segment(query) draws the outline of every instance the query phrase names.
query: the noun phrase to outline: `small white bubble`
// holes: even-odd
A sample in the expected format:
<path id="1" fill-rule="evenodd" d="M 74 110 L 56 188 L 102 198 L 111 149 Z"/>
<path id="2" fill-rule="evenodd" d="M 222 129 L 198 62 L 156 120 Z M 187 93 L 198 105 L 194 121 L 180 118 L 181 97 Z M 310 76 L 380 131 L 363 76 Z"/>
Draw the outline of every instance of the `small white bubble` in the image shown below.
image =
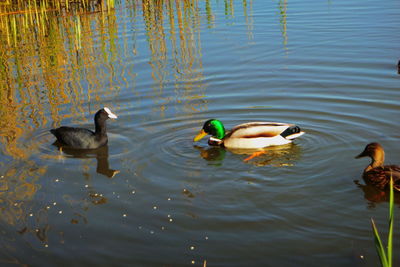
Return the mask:
<path id="1" fill-rule="evenodd" d="M 172 215 L 168 214 L 167 217 L 170 218 L 171 216 Z"/>
<path id="2" fill-rule="evenodd" d="M 61 214 L 63 213 L 61 209 L 58 213 Z"/>
<path id="3" fill-rule="evenodd" d="M 174 219 L 170 218 L 169 221 L 172 222 L 173 220 Z"/>
<path id="4" fill-rule="evenodd" d="M 0 177 L 3 178 L 5 177 L 3 176 L 2 174 Z"/>
<path id="5" fill-rule="evenodd" d="M 154 206 L 153 209 L 156 210 L 157 208 L 157 206 Z"/>
<path id="6" fill-rule="evenodd" d="M 104 196 L 102 195 L 104 194 L 100 194 L 100 197 Z"/>
<path id="7" fill-rule="evenodd" d="M 33 213 L 30 213 L 29 216 L 32 217 L 33 215 Z"/>
<path id="8" fill-rule="evenodd" d="M 57 203 L 55 202 L 53 203 L 54 207 Z"/>
<path id="9" fill-rule="evenodd" d="M 18 204 L 19 203 L 14 203 L 14 206 L 17 206 Z"/>
<path id="10" fill-rule="evenodd" d="M 150 234 L 154 234 L 154 231 L 150 231 Z"/>
<path id="11" fill-rule="evenodd" d="M 135 194 L 135 190 L 134 191 L 133 189 L 132 194 Z"/>
<path id="12" fill-rule="evenodd" d="M 139 229 L 142 229 L 142 226 L 138 226 Z"/>
<path id="13" fill-rule="evenodd" d="M 85 187 L 86 188 L 88 188 L 90 186 L 86 184 Z"/>
<path id="14" fill-rule="evenodd" d="M 165 227 L 163 226 L 160 228 L 163 230 L 165 230 Z"/>
<path id="15" fill-rule="evenodd" d="M 115 195 L 115 192 L 112 192 L 113 195 Z"/>
<path id="16" fill-rule="evenodd" d="M 193 264 L 195 264 L 195 261 L 193 260 L 190 262 Z"/>
<path id="17" fill-rule="evenodd" d="M 47 206 L 46 209 L 50 209 L 50 206 Z"/>
<path id="18" fill-rule="evenodd" d="M 46 249 L 48 246 L 48 244 L 45 244 Z"/>
<path id="19" fill-rule="evenodd" d="M 127 217 L 127 214 L 123 214 L 123 217 Z"/>
<path id="20" fill-rule="evenodd" d="M 55 182 L 59 182 L 59 179 L 55 179 Z"/>
<path id="21" fill-rule="evenodd" d="M 205 240 L 208 240 L 208 236 L 207 237 L 206 235 Z"/>
<path id="22" fill-rule="evenodd" d="M 362 255 L 359 256 L 361 257 L 359 258 L 364 259 L 364 256 Z"/>
<path id="23" fill-rule="evenodd" d="M 37 232 L 39 232 L 39 229 L 34 230 Z"/>
<path id="24" fill-rule="evenodd" d="M 99 194 L 95 193 L 94 196 L 97 197 L 98 195 Z"/>
<path id="25" fill-rule="evenodd" d="M 192 246 L 191 245 L 190 250 L 194 250 L 195 248 L 196 247 Z"/>
<path id="26" fill-rule="evenodd" d="M 169 201 L 172 199 L 170 198 L 166 199 Z"/>

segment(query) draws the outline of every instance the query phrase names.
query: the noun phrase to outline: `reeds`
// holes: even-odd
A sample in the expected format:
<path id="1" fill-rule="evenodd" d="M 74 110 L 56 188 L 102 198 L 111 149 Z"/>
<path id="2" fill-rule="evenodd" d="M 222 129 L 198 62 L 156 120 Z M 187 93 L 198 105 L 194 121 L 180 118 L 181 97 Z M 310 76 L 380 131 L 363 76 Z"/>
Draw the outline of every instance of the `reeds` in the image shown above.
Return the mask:
<path id="1" fill-rule="evenodd" d="M 375 246 L 380 259 L 381 265 L 384 267 L 392 267 L 392 260 L 393 238 L 393 226 L 394 204 L 394 199 L 393 184 L 393 180 L 391 176 L 390 183 L 390 188 L 389 211 L 389 229 L 387 243 L 387 248 L 386 250 L 382 242 L 375 223 L 373 219 L 371 218 L 372 227 L 374 236 Z"/>

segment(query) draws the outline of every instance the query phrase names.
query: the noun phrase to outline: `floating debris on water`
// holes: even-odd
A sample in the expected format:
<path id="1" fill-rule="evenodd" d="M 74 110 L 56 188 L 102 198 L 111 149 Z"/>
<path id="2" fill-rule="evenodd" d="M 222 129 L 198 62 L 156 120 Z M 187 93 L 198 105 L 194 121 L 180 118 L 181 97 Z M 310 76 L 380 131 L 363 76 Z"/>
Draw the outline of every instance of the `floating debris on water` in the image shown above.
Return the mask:
<path id="1" fill-rule="evenodd" d="M 188 190 L 187 189 L 183 189 L 183 193 L 186 197 L 193 198 L 196 196 Z"/>

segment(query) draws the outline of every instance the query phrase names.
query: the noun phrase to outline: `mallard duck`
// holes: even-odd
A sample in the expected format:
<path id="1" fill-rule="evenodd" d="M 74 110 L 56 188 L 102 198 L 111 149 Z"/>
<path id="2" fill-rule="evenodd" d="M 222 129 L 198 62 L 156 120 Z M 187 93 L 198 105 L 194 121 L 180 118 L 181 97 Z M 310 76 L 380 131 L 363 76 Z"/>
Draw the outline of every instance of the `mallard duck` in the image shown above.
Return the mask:
<path id="1" fill-rule="evenodd" d="M 203 127 L 193 140 L 198 141 L 207 135 L 211 135 L 211 136 L 208 142 L 211 145 L 216 145 L 223 146 L 227 148 L 248 149 L 258 149 L 270 146 L 282 145 L 290 143 L 294 139 L 304 134 L 299 127 L 293 124 L 270 122 L 252 122 L 241 124 L 235 127 L 231 131 L 226 132 L 223 124 L 219 120 L 211 119 L 204 123 Z"/>
<path id="2" fill-rule="evenodd" d="M 94 117 L 95 127 L 95 132 L 88 129 L 63 126 L 55 129 L 51 129 L 50 132 L 56 137 L 58 142 L 62 145 L 66 146 L 70 148 L 79 149 L 95 149 L 107 144 L 108 140 L 106 129 L 106 120 L 109 118 L 117 119 L 117 116 L 111 112 L 109 108 L 105 107 L 97 112 Z"/>
<path id="3" fill-rule="evenodd" d="M 370 143 L 365 147 L 364 151 L 354 158 L 359 158 L 368 156 L 372 159 L 371 163 L 365 168 L 363 173 L 363 177 L 366 183 L 373 185 L 382 190 L 383 190 L 389 187 L 390 177 L 394 178 L 393 179 L 393 185 L 396 190 L 400 191 L 400 166 L 396 165 L 384 165 L 385 153 L 383 147 L 378 143 Z"/>

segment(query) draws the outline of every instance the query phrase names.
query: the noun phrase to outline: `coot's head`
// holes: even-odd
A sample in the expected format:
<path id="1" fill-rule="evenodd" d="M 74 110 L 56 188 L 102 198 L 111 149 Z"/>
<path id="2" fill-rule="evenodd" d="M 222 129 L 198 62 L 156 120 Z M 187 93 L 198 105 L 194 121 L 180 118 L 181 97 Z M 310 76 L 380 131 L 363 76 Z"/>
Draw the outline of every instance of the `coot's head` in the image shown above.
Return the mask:
<path id="1" fill-rule="evenodd" d="M 117 116 L 113 113 L 112 113 L 110 109 L 106 107 L 103 107 L 105 108 L 99 110 L 95 115 L 95 121 L 100 120 L 104 121 L 108 119 L 108 118 L 117 119 Z"/>

